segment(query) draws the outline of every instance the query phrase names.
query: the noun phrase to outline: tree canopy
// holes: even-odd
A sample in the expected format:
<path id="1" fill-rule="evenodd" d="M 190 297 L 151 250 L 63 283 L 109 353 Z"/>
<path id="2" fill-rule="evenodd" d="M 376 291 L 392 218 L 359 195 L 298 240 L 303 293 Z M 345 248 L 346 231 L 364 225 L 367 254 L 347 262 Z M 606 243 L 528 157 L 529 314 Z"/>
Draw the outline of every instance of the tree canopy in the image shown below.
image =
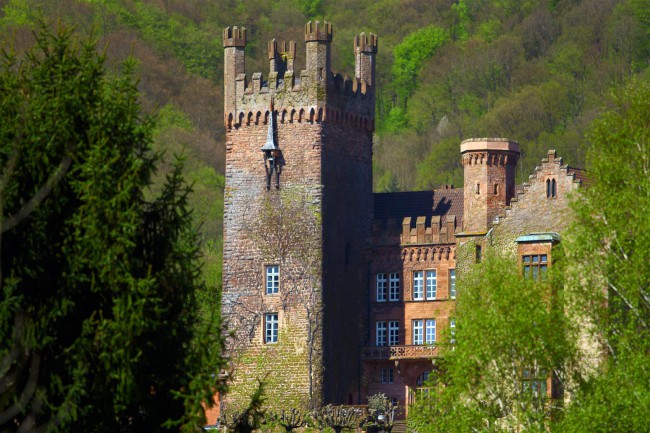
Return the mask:
<path id="1" fill-rule="evenodd" d="M 635 80 L 613 95 L 611 108 L 596 121 L 588 136 L 592 148 L 588 155 L 591 183 L 575 204 L 577 219 L 572 229 L 571 250 L 576 274 L 571 277 L 575 282 L 582 313 L 594 326 L 589 327 L 593 338 L 601 342 L 606 354 L 603 362 L 580 390 L 568 410 L 562 431 L 573 432 L 588 430 L 596 432 L 617 431 L 633 432 L 647 430 L 650 418 L 650 236 L 648 232 L 650 201 L 650 129 L 650 84 Z"/>
<path id="2" fill-rule="evenodd" d="M 0 371 L 0 430 L 5 431 L 141 431 L 194 430 L 203 420 L 202 407 L 220 386 L 215 377 L 221 366 L 219 328 L 212 315 L 199 316 L 196 298 L 202 286 L 196 236 L 187 200 L 190 189 L 182 179 L 180 163 L 174 165 L 157 193 L 148 192 L 159 156 L 151 150 L 153 119 L 142 111 L 131 61 L 124 64 L 119 75 L 108 74 L 93 42 L 81 42 L 67 29 L 50 32 L 42 25 L 33 47 L 21 58 L 11 51 L 3 50 L 0 68 L 0 220 L 1 224 Z"/>
<path id="3" fill-rule="evenodd" d="M 563 243 L 553 249 L 553 265 L 545 278 L 535 282 L 522 276 L 513 257 L 502 257 L 493 252 L 481 264 L 474 265 L 459 279 L 454 334 L 447 334 L 445 350 L 428 384 L 433 389 L 417 400 L 409 415 L 411 425 L 420 432 L 506 431 L 571 432 L 627 432 L 646 431 L 650 418 L 650 294 L 648 290 L 650 274 L 650 238 L 648 233 L 650 138 L 650 87 L 647 82 L 634 80 L 614 94 L 607 110 L 592 126 L 587 136 L 592 147 L 588 155 L 588 183 L 573 198 L 574 222 L 563 234 Z M 547 393 L 550 383 L 560 392 Z"/>

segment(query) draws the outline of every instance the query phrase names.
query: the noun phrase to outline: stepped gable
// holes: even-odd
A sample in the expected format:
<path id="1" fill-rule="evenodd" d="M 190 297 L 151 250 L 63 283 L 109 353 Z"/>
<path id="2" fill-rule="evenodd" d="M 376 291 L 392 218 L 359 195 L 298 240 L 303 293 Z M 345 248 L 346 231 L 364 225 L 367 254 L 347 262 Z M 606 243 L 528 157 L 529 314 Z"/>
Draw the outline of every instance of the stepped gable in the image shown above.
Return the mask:
<path id="1" fill-rule="evenodd" d="M 373 244 L 399 243 L 405 244 L 422 243 L 447 243 L 454 242 L 453 235 L 462 225 L 463 211 L 463 188 L 449 188 L 430 191 L 421 191 L 386 193 L 374 193 L 374 204 Z"/>
<path id="2" fill-rule="evenodd" d="M 501 225 L 527 218 L 528 214 L 534 213 L 538 223 L 550 227 L 560 219 L 555 213 L 557 209 L 563 209 L 568 207 L 568 193 L 573 190 L 582 186 L 588 186 L 589 180 L 584 169 L 572 167 L 563 164 L 562 158 L 557 156 L 556 150 L 549 150 L 546 158 L 541 160 L 541 165 L 537 166 L 527 182 L 521 185 L 517 185 L 515 189 L 516 195 L 492 223 L 496 225 Z"/>

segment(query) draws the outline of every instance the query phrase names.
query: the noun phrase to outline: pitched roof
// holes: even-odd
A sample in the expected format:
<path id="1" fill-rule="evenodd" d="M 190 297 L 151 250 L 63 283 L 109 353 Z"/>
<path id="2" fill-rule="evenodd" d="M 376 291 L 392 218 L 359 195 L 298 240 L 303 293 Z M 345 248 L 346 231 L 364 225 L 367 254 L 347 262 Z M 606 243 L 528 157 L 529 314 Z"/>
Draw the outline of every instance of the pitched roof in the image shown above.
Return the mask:
<path id="1" fill-rule="evenodd" d="M 573 167 L 569 167 L 567 164 L 567 170 L 569 173 L 573 173 L 575 174 L 575 178 L 576 180 L 580 180 L 584 186 L 588 186 L 591 182 L 591 180 L 587 174 L 586 170 L 579 168 Z"/>
<path id="2" fill-rule="evenodd" d="M 418 216 L 441 216 L 441 223 L 445 223 L 447 214 L 456 216 L 457 225 L 460 225 L 463 214 L 463 188 L 457 188 L 455 189 L 441 189 L 437 190 L 387 193 L 374 193 L 374 220 L 380 220 L 395 219 L 398 225 L 406 217 L 412 217 L 413 225 Z"/>

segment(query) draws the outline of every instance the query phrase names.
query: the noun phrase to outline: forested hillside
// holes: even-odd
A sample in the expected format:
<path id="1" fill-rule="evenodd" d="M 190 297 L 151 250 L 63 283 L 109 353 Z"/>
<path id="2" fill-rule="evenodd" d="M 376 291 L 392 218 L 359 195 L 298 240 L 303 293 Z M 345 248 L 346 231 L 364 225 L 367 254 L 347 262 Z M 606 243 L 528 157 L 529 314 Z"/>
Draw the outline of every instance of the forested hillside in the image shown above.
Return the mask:
<path id="1" fill-rule="evenodd" d="M 503 136 L 520 141 L 523 151 L 518 177 L 521 182 L 551 147 L 573 165 L 583 166 L 588 145 L 582 134 L 606 103 L 609 92 L 636 74 L 643 80 L 650 80 L 650 0 L 223 0 L 0 0 L 0 36 L 19 51 L 32 43 L 31 30 L 40 15 L 55 25 L 59 19 L 82 33 L 93 34 L 104 47 L 109 64 L 116 65 L 132 53 L 138 61 L 142 101 L 146 109 L 160 113 L 155 144 L 168 160 L 176 153 L 186 157 L 186 171 L 196 190 L 192 203 L 197 220 L 202 222 L 210 279 L 218 281 L 224 159 L 222 112 L 222 58 L 221 29 L 232 24 L 248 28 L 247 71 L 267 73 L 266 42 L 272 38 L 298 40 L 297 68 L 304 66 L 303 27 L 309 19 L 326 19 L 334 24 L 333 61 L 335 72 L 354 73 L 352 42 L 355 33 L 371 31 L 381 36 L 378 60 L 378 128 L 375 140 L 375 187 L 376 191 L 426 189 L 445 183 L 463 185 L 458 143 L 468 137 Z"/>

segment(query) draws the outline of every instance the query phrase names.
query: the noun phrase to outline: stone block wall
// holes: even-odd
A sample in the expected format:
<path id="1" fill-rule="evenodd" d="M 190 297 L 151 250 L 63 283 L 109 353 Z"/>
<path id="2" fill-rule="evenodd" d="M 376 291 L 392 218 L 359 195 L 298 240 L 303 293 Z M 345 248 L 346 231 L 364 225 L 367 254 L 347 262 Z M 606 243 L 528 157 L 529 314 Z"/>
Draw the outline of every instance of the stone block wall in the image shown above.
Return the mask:
<path id="1" fill-rule="evenodd" d="M 582 171 L 575 169 L 563 164 L 562 159 L 558 157 L 555 151 L 551 150 L 535 171 L 529 178 L 517 195 L 511 202 L 493 221 L 493 228 L 492 243 L 500 250 L 512 255 L 516 253 L 517 245 L 514 241 L 519 236 L 532 233 L 549 232 L 561 233 L 568 225 L 571 219 L 570 200 L 582 183 L 581 178 Z M 551 190 L 547 191 L 547 186 L 552 189 L 553 181 L 555 181 L 555 193 Z"/>
<path id="2" fill-rule="evenodd" d="M 324 140 L 322 161 L 323 195 L 323 298 L 324 304 L 323 343 L 324 365 L 326 376 L 324 393 L 325 401 L 337 403 L 359 403 L 351 400 L 351 394 L 358 389 L 361 368 L 360 353 L 362 345 L 362 315 L 366 283 L 365 242 L 369 236 L 372 223 L 373 198 L 372 193 L 372 134 L 363 127 L 343 127 L 325 122 L 323 129 Z"/>
<path id="3" fill-rule="evenodd" d="M 347 403 L 360 381 L 360 345 L 362 326 L 360 315 L 366 278 L 363 250 L 372 223 L 372 131 L 374 127 L 374 89 L 367 65 L 358 69 L 365 75 L 346 80 L 330 72 L 331 23 L 307 23 L 305 34 L 307 69 L 295 77 L 293 67 L 296 43 L 269 42 L 270 72 L 266 81 L 256 72 L 249 82 L 244 65 L 245 33 L 244 29 L 225 29 L 224 34 L 225 62 L 224 68 L 226 144 L 226 184 L 224 198 L 223 316 L 235 337 L 229 343 L 228 354 L 231 358 L 231 389 L 223 398 L 226 412 L 246 402 L 260 378 L 265 381 L 268 405 L 276 409 L 313 406 L 323 403 Z M 275 177 L 268 191 L 264 155 L 261 149 L 270 138 L 279 151 L 276 159 L 280 167 L 279 191 L 275 189 Z M 270 344 L 264 342 L 264 313 L 277 313 L 280 321 L 278 342 Z M 280 265 L 280 289 L 277 295 L 265 295 L 265 269 L 266 265 Z M 362 63 L 376 54 L 376 38 L 373 34 L 370 43 L 364 38 Z"/>
<path id="4" fill-rule="evenodd" d="M 248 125 L 228 131 L 224 222 L 223 315 L 235 337 L 230 343 L 232 391 L 224 397 L 224 403 L 236 406 L 250 396 L 258 378 L 266 380 L 268 400 L 279 408 L 291 405 L 307 406 L 310 380 L 307 340 L 308 321 L 317 319 L 307 317 L 305 303 L 314 301 L 308 298 L 310 289 L 321 290 L 321 264 L 303 263 L 296 259 L 292 244 L 287 246 L 288 250 L 273 255 L 264 246 L 264 242 L 292 242 L 293 237 L 279 238 L 273 232 L 284 230 L 302 230 L 301 226 L 293 225 L 300 215 L 285 215 L 286 220 L 269 221 L 263 217 L 264 206 L 279 206 L 278 201 L 287 198 L 282 194 L 288 191 L 295 193 L 294 199 L 304 201 L 304 212 L 311 212 L 315 208 L 320 214 L 322 201 L 321 160 L 321 124 L 297 123 L 284 124 L 277 132 L 284 162 L 280 178 L 281 191 L 266 190 L 266 175 L 261 148 L 266 139 L 268 124 Z M 277 344 L 264 344 L 264 313 L 278 312 L 280 334 Z M 276 295 L 265 295 L 265 265 L 280 265 L 280 293 Z M 313 359 L 311 373 L 314 398 L 319 402 L 322 398 L 322 359 Z M 321 254 L 321 231 L 304 233 L 314 245 L 314 254 Z M 321 340 L 319 332 L 313 348 L 317 354 L 321 352 Z M 321 323 L 311 323 L 319 328 Z"/>

